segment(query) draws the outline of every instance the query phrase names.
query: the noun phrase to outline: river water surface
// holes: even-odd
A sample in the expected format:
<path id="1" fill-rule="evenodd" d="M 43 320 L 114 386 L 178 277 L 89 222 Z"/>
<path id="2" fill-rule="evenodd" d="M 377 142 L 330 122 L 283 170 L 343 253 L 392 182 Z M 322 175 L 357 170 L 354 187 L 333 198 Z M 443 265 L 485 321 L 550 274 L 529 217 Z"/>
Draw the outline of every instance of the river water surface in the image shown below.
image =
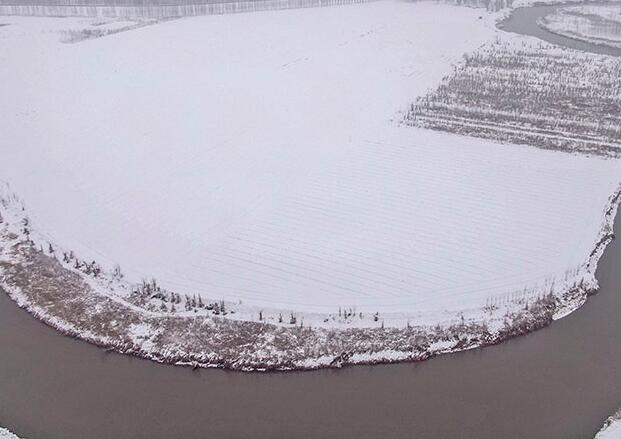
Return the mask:
<path id="1" fill-rule="evenodd" d="M 621 406 L 621 245 L 613 240 L 601 260 L 596 274 L 602 288 L 582 309 L 540 331 L 492 347 L 444 356 L 420 363 L 352 367 L 339 370 L 266 374 L 191 369 L 165 365 L 104 351 L 92 345 L 60 335 L 21 310 L 0 290 L 0 424 L 29 439 L 220 438 L 367 438 L 590 439 L 607 416 Z M 535 13 L 517 11 L 515 16 L 531 21 L 546 11 Z M 504 29 L 516 31 L 515 22 L 508 21 Z M 614 230 L 621 231 L 621 220 L 617 219 Z"/>

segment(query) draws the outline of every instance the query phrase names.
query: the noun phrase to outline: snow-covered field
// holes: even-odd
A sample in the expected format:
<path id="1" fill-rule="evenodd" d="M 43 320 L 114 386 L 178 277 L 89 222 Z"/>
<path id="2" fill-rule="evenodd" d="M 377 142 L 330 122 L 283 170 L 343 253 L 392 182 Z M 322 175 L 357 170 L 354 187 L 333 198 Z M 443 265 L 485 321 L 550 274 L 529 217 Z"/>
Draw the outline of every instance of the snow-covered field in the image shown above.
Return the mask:
<path id="1" fill-rule="evenodd" d="M 388 1 L 344 7 L 190 18 L 74 44 L 59 43 L 59 32 L 73 26 L 71 19 L 4 18 L 11 25 L 0 28 L 0 124 L 2 155 L 0 174 L 26 202 L 33 228 L 48 240 L 109 268 L 119 263 L 129 281 L 155 277 L 160 285 L 175 291 L 267 309 L 325 314 L 338 312 L 339 307 L 384 315 L 383 320 L 432 322 L 509 297 L 548 290 L 585 262 L 597 239 L 606 202 L 619 183 L 620 162 L 491 143 L 397 125 L 410 101 L 436 85 L 462 55 L 495 38 L 491 16 L 479 21 L 480 11 L 434 4 Z"/>
<path id="2" fill-rule="evenodd" d="M 558 9 L 556 12 L 545 17 L 540 20 L 540 25 L 550 31 L 565 36 L 598 44 L 621 48 L 621 2 L 616 4 L 604 5 L 575 6 Z"/>

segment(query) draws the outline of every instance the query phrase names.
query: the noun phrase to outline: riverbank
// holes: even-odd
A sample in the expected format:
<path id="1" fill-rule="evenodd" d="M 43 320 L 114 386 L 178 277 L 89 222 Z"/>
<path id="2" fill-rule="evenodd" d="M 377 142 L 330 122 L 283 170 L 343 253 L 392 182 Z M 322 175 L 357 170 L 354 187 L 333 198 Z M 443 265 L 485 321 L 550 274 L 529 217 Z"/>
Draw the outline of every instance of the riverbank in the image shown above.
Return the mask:
<path id="1" fill-rule="evenodd" d="M 621 413 L 618 412 L 608 418 L 604 424 L 602 428 L 595 437 L 595 439 L 617 439 L 621 438 L 621 422 L 620 424 Z"/>
<path id="2" fill-rule="evenodd" d="M 524 35 L 532 36 L 554 45 L 573 49 L 583 52 L 617 57 L 621 56 L 621 49 L 609 46 L 600 45 L 552 32 L 546 29 L 539 24 L 545 17 L 555 13 L 560 9 L 579 6 L 582 3 L 572 2 L 561 2 L 556 4 L 550 4 L 525 7 L 519 7 L 511 11 L 508 17 L 499 24 L 502 29 L 508 32 Z M 610 2 L 593 2 L 585 4 L 593 6 L 611 4 Z"/>
<path id="3" fill-rule="evenodd" d="M 409 326 L 405 328 L 329 329 L 298 326 L 286 327 L 265 323 L 236 321 L 220 317 L 178 317 L 149 313 L 123 302 L 96 293 L 81 276 L 65 268 L 53 257 L 39 250 L 33 242 L 22 239 L 12 231 L 5 220 L 0 234 L 2 259 L 0 263 L 2 286 L 18 305 L 63 334 L 83 339 L 104 348 L 161 362 L 199 367 L 222 367 L 241 370 L 284 370 L 338 367 L 348 364 L 369 364 L 381 362 L 420 361 L 439 354 L 491 344 L 550 324 L 557 309 L 554 296 L 546 296 L 526 304 L 512 314 L 504 316 L 504 325 L 491 332 L 486 321 L 464 321 L 444 327 Z M 575 290 L 571 297 L 572 301 L 587 294 L 586 290 Z"/>
<path id="4" fill-rule="evenodd" d="M 597 434 L 594 439 L 616 439 L 621 438 L 621 425 L 620 421 L 621 417 L 621 411 L 618 412 L 610 416 L 605 422 L 601 430 Z"/>
<path id="5" fill-rule="evenodd" d="M 499 319 L 497 306 L 488 308 L 480 321 L 470 317 L 449 325 L 424 326 L 408 324 L 406 328 L 316 328 L 294 325 L 290 327 L 265 323 L 232 320 L 221 317 L 180 317 L 154 313 L 96 292 L 93 280 L 112 283 L 92 268 L 86 277 L 81 268 L 70 270 L 61 263 L 51 247 L 48 255 L 28 229 L 26 216 L 16 221 L 16 199 L 12 197 L 2 197 L 3 210 L 0 222 L 0 269 L 2 286 L 18 305 L 63 334 L 83 339 L 104 348 L 165 363 L 198 367 L 220 367 L 249 371 L 312 369 L 358 364 L 368 364 L 426 360 L 434 356 L 495 344 L 549 325 L 556 318 L 563 317 L 583 305 L 588 295 L 596 293 L 597 285 L 594 275 L 598 261 L 607 245 L 613 238 L 612 228 L 621 193 L 617 192 L 611 196 L 604 214 L 603 225 L 595 246 L 583 268 L 590 277 L 582 277 L 580 282 L 561 287 L 535 299 L 519 298 L 505 305 Z M 25 226 L 20 232 L 18 224 Z"/>
<path id="6" fill-rule="evenodd" d="M 8 430 L 4 428 L 0 427 L 0 439 L 21 439 L 19 438 Z"/>
<path id="7" fill-rule="evenodd" d="M 621 49 L 621 3 L 606 5 L 563 7 L 553 13 L 541 18 L 537 23 L 542 27 L 552 33 L 597 45 Z"/>
<path id="8" fill-rule="evenodd" d="M 621 321 L 617 318 L 621 307 L 619 262 L 621 250 L 618 240 L 613 240 L 607 248 L 596 273 L 602 289 L 579 310 L 541 330 L 483 349 L 475 349 L 418 363 L 366 366 L 282 374 L 246 374 L 169 366 L 103 350 L 91 344 L 65 337 L 22 310 L 4 293 L 0 294 L 0 345 L 4 348 L 0 367 L 0 422 L 25 438 L 104 439 L 110 438 L 165 439 L 172 437 L 202 438 L 207 434 L 217 437 L 251 437 L 259 439 L 296 436 L 302 439 L 355 437 L 369 439 L 390 435 L 394 439 L 453 437 L 468 439 L 520 439 L 538 437 L 549 439 L 583 439 L 593 437 L 621 399 L 621 387 L 617 366 L 621 360 Z M 618 235 L 620 222 L 617 217 L 615 230 Z"/>

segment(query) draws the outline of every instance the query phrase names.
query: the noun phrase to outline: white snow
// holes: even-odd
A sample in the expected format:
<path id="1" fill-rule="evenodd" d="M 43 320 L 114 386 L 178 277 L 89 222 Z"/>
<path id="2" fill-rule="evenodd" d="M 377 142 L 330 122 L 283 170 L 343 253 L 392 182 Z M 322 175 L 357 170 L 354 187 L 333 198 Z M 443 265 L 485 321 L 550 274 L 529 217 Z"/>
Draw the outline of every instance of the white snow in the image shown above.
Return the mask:
<path id="1" fill-rule="evenodd" d="M 399 126 L 400 112 L 450 72 L 451 63 L 495 37 L 492 16 L 479 21 L 480 10 L 433 4 L 387 1 L 342 7 L 189 18 L 70 45 L 59 43 L 58 31 L 68 27 L 69 19 L 9 18 L 10 26 L 0 28 L 0 174 L 26 202 L 36 232 L 82 256 L 110 266 L 119 263 L 130 280 L 155 277 L 160 284 L 179 292 L 254 305 L 315 313 L 334 313 L 340 307 L 355 307 L 358 311 L 407 314 L 423 321 L 436 313 L 481 308 L 488 300 L 561 281 L 585 261 L 599 234 L 605 203 L 620 181 L 620 162 L 495 143 Z"/>
<path id="2" fill-rule="evenodd" d="M 602 428 L 596 435 L 594 439 L 621 439 L 621 423 L 619 419 L 621 414 L 621 412 L 617 412 L 617 413 L 608 418 L 604 424 Z"/>
<path id="3" fill-rule="evenodd" d="M 599 432 L 595 437 L 595 439 L 617 439 L 621 438 L 621 423 L 615 422 L 605 429 Z"/>
<path id="4" fill-rule="evenodd" d="M 4 428 L 0 427 L 0 439 L 19 439 L 18 437 L 8 430 Z"/>

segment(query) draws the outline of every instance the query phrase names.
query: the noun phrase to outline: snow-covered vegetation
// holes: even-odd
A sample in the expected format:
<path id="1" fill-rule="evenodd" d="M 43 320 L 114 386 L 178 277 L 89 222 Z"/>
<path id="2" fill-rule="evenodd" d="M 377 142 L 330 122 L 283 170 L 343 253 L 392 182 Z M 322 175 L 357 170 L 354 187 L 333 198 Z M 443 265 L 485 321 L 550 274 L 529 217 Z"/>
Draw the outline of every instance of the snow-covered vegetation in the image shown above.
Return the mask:
<path id="1" fill-rule="evenodd" d="M 603 45 L 621 48 L 621 4 L 579 6 L 567 7 L 557 9 L 555 13 L 545 16 L 539 21 L 539 25 L 552 32 L 568 37 Z"/>
<path id="2" fill-rule="evenodd" d="M 520 144 L 528 144 L 536 147 L 616 157 L 621 156 L 621 125 L 618 118 L 621 113 L 621 61 L 617 58 L 562 49 L 542 42 L 534 44 L 525 39 L 516 43 L 515 39 L 505 36 L 497 41 L 466 57 L 450 76 L 446 77 L 440 87 L 413 104 L 406 117 L 406 122 L 412 125 Z"/>
<path id="3" fill-rule="evenodd" d="M 509 8 L 513 5 L 513 0 L 443 0 L 443 2 L 460 6 L 465 6 L 479 8 L 484 8 L 488 11 L 492 11 L 496 12 L 505 9 Z"/>
<path id="4" fill-rule="evenodd" d="M 74 43 L 89 39 L 104 37 L 110 35 L 121 32 L 133 30 L 144 26 L 158 23 L 158 20 L 140 19 L 131 20 L 119 19 L 86 19 L 75 23 L 73 27 L 60 31 L 61 37 L 61 41 L 68 43 Z"/>
<path id="5" fill-rule="evenodd" d="M 597 286 L 594 276 L 596 261 L 611 236 L 621 168 L 619 161 L 512 145 L 411 127 L 400 124 L 413 98 L 427 94 L 463 55 L 495 40 L 494 16 L 479 19 L 482 11 L 443 5 L 387 1 L 338 8 L 190 18 L 69 45 L 59 43 L 64 29 L 78 28 L 76 19 L 11 18 L 0 32 L 0 93 L 8 98 L 0 104 L 3 159 L 0 163 L 0 178 L 12 183 L 3 193 L 0 251 L 1 286 L 21 305 L 56 328 L 101 345 L 163 361 L 238 368 L 308 368 L 351 363 L 423 359 L 436 354 L 487 344 L 540 327 L 578 307 Z M 532 79 L 521 88 L 532 97 L 546 79 L 538 63 L 556 66 L 555 52 L 547 51 L 533 63 L 526 48 L 495 61 L 528 64 Z M 601 97 L 601 84 L 617 84 L 604 74 L 585 77 L 569 98 Z M 604 123 L 593 129 L 602 145 L 618 141 L 618 132 Z M 553 112 L 546 115 L 559 118 L 550 130 L 563 137 L 566 119 Z M 25 211 L 13 192 L 27 200 Z M 615 66 L 601 60 L 599 68 Z"/>

